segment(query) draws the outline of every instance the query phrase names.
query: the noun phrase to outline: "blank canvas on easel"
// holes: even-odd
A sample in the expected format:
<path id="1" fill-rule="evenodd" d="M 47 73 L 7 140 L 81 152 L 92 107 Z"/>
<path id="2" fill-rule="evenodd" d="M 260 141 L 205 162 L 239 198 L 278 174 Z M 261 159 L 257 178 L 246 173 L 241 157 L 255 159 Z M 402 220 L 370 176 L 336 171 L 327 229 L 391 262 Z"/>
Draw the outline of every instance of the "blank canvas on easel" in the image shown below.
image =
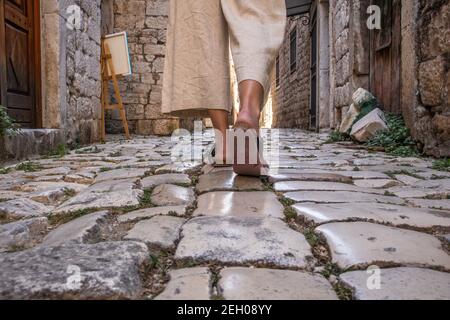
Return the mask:
<path id="1" fill-rule="evenodd" d="M 122 32 L 114 34 L 106 35 L 104 40 L 106 44 L 108 44 L 111 54 L 116 76 L 128 76 L 132 74 L 132 70 L 129 51 L 128 46 L 128 41 L 126 32 Z M 110 70 L 108 66 L 108 72 L 110 76 L 111 74 Z"/>

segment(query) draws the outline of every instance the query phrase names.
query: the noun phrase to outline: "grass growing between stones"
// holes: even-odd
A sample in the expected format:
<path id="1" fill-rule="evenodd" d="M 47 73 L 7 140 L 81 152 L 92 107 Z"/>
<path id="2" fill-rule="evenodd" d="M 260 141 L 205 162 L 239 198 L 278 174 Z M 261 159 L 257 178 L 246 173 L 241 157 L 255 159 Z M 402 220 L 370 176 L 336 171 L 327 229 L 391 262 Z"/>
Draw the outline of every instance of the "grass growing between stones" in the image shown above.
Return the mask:
<path id="1" fill-rule="evenodd" d="M 103 150 L 99 148 L 96 146 L 92 147 L 90 147 L 82 149 L 79 149 L 74 152 L 77 154 L 97 154 L 102 152 Z"/>
<path id="2" fill-rule="evenodd" d="M 174 257 L 172 252 L 164 251 L 157 251 L 152 249 L 150 256 L 142 271 L 143 275 L 144 288 L 143 297 L 146 299 L 153 299 L 163 292 L 166 286 L 170 279 L 169 271 L 172 267 L 174 263 Z"/>
<path id="3" fill-rule="evenodd" d="M 64 144 L 59 144 L 56 149 L 50 151 L 43 155 L 43 158 L 61 158 L 70 153 L 66 145 Z"/>
<path id="4" fill-rule="evenodd" d="M 52 214 L 48 217 L 49 223 L 50 225 L 55 227 L 58 226 L 65 224 L 71 221 L 89 214 L 99 211 L 98 209 L 93 208 L 91 209 L 84 209 L 65 214 Z"/>
<path id="5" fill-rule="evenodd" d="M 450 158 L 446 158 L 442 159 L 436 160 L 433 162 L 433 164 L 432 168 L 439 171 L 450 172 Z"/>
<path id="6" fill-rule="evenodd" d="M 330 144 L 340 142 L 345 142 L 352 141 L 351 137 L 348 134 L 339 132 L 340 131 L 333 131 L 325 142 L 325 144 Z"/>
<path id="7" fill-rule="evenodd" d="M 13 169 L 11 168 L 0 168 L 0 175 L 5 175 L 10 173 Z"/>
<path id="8" fill-rule="evenodd" d="M 389 176 L 391 179 L 396 180 L 397 180 L 395 176 L 398 175 L 404 175 L 412 177 L 420 180 L 424 180 L 423 178 L 416 174 L 410 171 L 404 170 L 400 170 L 396 171 L 389 171 L 384 173 Z"/>
<path id="9" fill-rule="evenodd" d="M 29 161 L 18 164 L 16 167 L 16 170 L 20 171 L 29 172 L 35 172 L 39 171 L 43 169 L 41 165 L 35 162 Z"/>
<path id="10" fill-rule="evenodd" d="M 152 196 L 153 189 L 148 189 L 144 190 L 144 195 L 140 198 L 140 206 L 141 208 L 152 207 L 153 205 L 151 199 L 151 194 Z"/>

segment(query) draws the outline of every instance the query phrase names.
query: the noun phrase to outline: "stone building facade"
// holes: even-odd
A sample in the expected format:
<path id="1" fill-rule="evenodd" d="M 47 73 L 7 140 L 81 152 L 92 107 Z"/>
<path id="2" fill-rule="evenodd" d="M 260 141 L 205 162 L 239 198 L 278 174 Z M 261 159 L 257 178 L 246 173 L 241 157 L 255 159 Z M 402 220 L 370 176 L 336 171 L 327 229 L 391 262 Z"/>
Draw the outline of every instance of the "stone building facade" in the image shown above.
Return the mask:
<path id="1" fill-rule="evenodd" d="M 310 123 L 310 113 L 309 109 L 310 101 L 310 41 L 309 32 L 308 15 L 300 15 L 291 17 L 289 16 L 285 36 L 285 40 L 277 58 L 275 69 L 272 79 L 272 109 L 273 115 L 272 126 L 276 128 L 298 128 L 309 129 Z M 295 61 L 291 60 L 291 45 L 295 45 L 296 48 Z"/>
<path id="2" fill-rule="evenodd" d="M 299 61 L 308 55 L 304 52 L 311 52 L 310 62 L 303 64 L 301 72 L 308 78 L 299 88 L 295 82 L 286 81 L 289 77 L 289 31 L 295 18 L 291 18 L 284 47 L 280 52 L 280 87 L 273 92 L 275 126 L 311 129 L 337 129 L 352 102 L 352 95 L 360 87 L 371 91 L 378 99 L 386 112 L 394 113 L 403 115 L 414 139 L 422 146 L 425 154 L 440 157 L 450 156 L 450 108 L 449 103 L 450 37 L 450 0 L 297 0 L 290 2 L 309 7 L 306 11 L 310 18 L 307 27 L 300 29 L 300 36 L 309 48 L 303 48 L 297 52 Z M 369 27 L 374 20 L 370 20 L 378 11 L 372 7 L 376 5 L 379 9 L 380 27 Z M 297 96 L 305 96 L 309 94 L 308 103 L 299 103 L 295 100 Z M 300 116 L 311 118 L 310 123 L 298 121 Z"/>
<path id="3" fill-rule="evenodd" d="M 1 142 L 1 153 L 0 158 L 22 158 L 32 154 L 40 154 L 55 148 L 60 144 L 85 144 L 99 139 L 100 100 L 101 85 L 100 74 L 101 0 L 69 0 L 65 1 L 53 0 L 34 1 L 33 11 L 35 23 L 33 33 L 36 46 L 33 50 L 39 59 L 34 66 L 39 79 L 31 81 L 27 84 L 36 90 L 34 110 L 36 115 L 35 120 L 16 136 L 7 138 Z M 20 52 L 20 46 L 15 49 L 15 56 L 10 58 L 13 64 L 20 60 L 22 56 L 27 57 L 27 52 Z M 4 5 L 9 6 L 17 15 L 21 14 L 22 7 L 16 7 L 6 1 Z M 8 108 L 8 100 L 3 97 L 1 104 Z M 8 24 L 7 17 L 3 16 L 1 23 Z M 29 7 L 28 14 L 32 14 Z M 15 45 L 10 43 L 4 45 Z"/>
<path id="4" fill-rule="evenodd" d="M 121 81 L 121 90 L 123 94 L 124 102 L 131 131 L 135 133 L 145 135 L 152 134 L 163 135 L 170 134 L 179 127 L 179 120 L 162 114 L 161 111 L 162 89 L 167 24 L 168 20 L 169 0 L 114 0 L 113 15 L 114 20 L 113 25 L 113 32 L 127 31 L 131 56 L 131 61 L 133 69 L 133 75 Z M 112 113 L 107 123 L 107 131 L 113 133 L 122 132 L 122 124 L 118 113 Z"/>
<path id="5" fill-rule="evenodd" d="M 362 87 L 374 93 L 387 112 L 402 114 L 416 141 L 423 146 L 424 153 L 438 157 L 450 156 L 450 107 L 449 103 L 450 59 L 450 0 L 391 0 L 387 1 L 369 0 L 330 0 L 329 24 L 331 56 L 330 67 L 330 108 L 335 120 L 330 123 L 331 128 L 336 128 L 351 103 L 351 95 L 357 88 Z M 381 9 L 381 30 L 370 31 L 367 22 L 372 12 L 368 9 L 370 5 L 378 5 Z"/>

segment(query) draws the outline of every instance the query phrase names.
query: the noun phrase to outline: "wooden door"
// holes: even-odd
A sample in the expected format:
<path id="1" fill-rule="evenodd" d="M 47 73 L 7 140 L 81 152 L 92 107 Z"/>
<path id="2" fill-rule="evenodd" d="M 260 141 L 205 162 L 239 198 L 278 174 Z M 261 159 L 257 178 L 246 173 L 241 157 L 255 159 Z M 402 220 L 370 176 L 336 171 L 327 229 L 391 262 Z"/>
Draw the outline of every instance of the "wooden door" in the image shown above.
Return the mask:
<path id="1" fill-rule="evenodd" d="M 6 107 L 9 115 L 24 128 L 33 128 L 39 126 L 37 119 L 39 106 L 40 78 L 40 58 L 39 1 L 33 0 L 0 0 L 0 72 L 1 70 L 0 84 L 1 104 Z"/>
<path id="2" fill-rule="evenodd" d="M 381 8 L 382 18 L 381 30 L 373 30 L 370 34 L 370 41 L 371 45 L 370 52 L 370 63 L 371 67 L 370 74 L 370 89 L 383 105 L 386 111 L 397 114 L 401 114 L 401 97 L 400 93 L 401 85 L 401 0 L 372 0 L 372 4 L 377 5 Z"/>

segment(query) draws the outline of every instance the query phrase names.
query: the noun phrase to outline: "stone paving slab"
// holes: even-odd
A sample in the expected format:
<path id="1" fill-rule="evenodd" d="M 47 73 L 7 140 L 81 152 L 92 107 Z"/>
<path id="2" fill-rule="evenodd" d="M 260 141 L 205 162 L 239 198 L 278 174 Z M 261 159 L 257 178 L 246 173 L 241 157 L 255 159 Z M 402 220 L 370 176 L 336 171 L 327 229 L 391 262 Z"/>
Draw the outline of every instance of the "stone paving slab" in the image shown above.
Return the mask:
<path id="1" fill-rule="evenodd" d="M 48 234 L 43 241 L 42 246 L 58 246 L 70 242 L 82 244 L 83 243 L 95 243 L 101 241 L 101 226 L 105 224 L 109 214 L 108 210 L 89 214 L 71 221 L 57 228 Z"/>
<path id="2" fill-rule="evenodd" d="M 303 202 L 326 203 L 343 203 L 366 202 L 370 202 L 392 204 L 396 204 L 401 205 L 405 203 L 405 200 L 396 197 L 372 194 L 357 192 L 335 191 L 304 191 L 300 192 L 291 192 L 284 194 L 285 197 L 292 200 L 296 202 Z"/>
<path id="3" fill-rule="evenodd" d="M 152 245 L 167 249 L 174 247 L 180 236 L 180 230 L 182 226 L 186 221 L 186 219 L 168 216 L 157 216 L 147 220 L 145 220 L 138 223 L 128 232 L 124 239 L 127 240 L 133 240 L 145 242 L 148 245 Z"/>
<path id="4" fill-rule="evenodd" d="M 303 235 L 289 228 L 285 223 L 278 219 L 253 217 L 204 217 L 194 219 L 185 224 L 182 229 L 182 238 L 175 255 L 175 259 L 191 259 L 203 261 L 216 261 L 224 263 L 254 263 L 259 262 L 269 265 L 274 265 L 282 267 L 289 267 L 306 268 L 314 262 L 310 246 Z"/>
<path id="5" fill-rule="evenodd" d="M 14 222 L 8 224 L 0 225 L 0 252 L 15 251 L 13 250 L 28 248 L 32 247 L 34 244 L 42 239 L 47 231 L 48 225 L 48 220 L 44 217 L 36 218 Z"/>
<path id="6" fill-rule="evenodd" d="M 450 199 L 438 200 L 421 199 L 417 198 L 406 198 L 407 202 L 412 205 L 418 207 L 428 208 L 433 209 L 450 211 Z"/>
<path id="7" fill-rule="evenodd" d="M 130 206 L 138 206 L 143 195 L 143 191 L 137 188 L 134 178 L 133 179 L 122 180 L 106 181 L 94 184 L 66 202 L 56 209 L 55 213 L 59 214 L 86 209 L 119 208 Z"/>
<path id="8" fill-rule="evenodd" d="M 411 268 L 394 268 L 390 269 L 381 269 L 381 284 L 380 289 L 370 290 L 367 285 L 370 275 L 365 271 L 357 271 L 342 274 L 339 278 L 343 283 L 354 291 L 354 295 L 357 300 L 450 300 L 450 274 L 427 269 Z"/>
<path id="9" fill-rule="evenodd" d="M 25 198 L 28 194 L 28 193 L 16 191 L 4 190 L 0 190 L 0 202 L 6 202 L 4 201 L 14 200 L 22 198 Z"/>
<path id="10" fill-rule="evenodd" d="M 162 215 L 170 215 L 183 216 L 186 212 L 186 206 L 168 206 L 166 207 L 157 207 L 147 208 L 130 212 L 117 217 L 117 221 L 120 223 L 133 222 L 131 221 L 153 218 L 151 217 Z"/>
<path id="11" fill-rule="evenodd" d="M 199 176 L 199 181 L 196 187 L 198 193 L 201 194 L 206 192 L 223 191 L 260 191 L 264 190 L 264 186 L 261 179 L 255 178 L 254 177 L 238 176 L 232 171 L 221 171 L 214 173 L 206 174 Z"/>
<path id="12" fill-rule="evenodd" d="M 150 189 L 163 184 L 190 185 L 191 181 L 188 175 L 186 174 L 162 174 L 158 175 L 155 175 L 147 177 L 141 180 L 141 184 L 143 189 Z"/>
<path id="13" fill-rule="evenodd" d="M 37 182 L 33 181 L 23 185 L 17 189 L 17 191 L 28 192 L 39 192 L 53 190 L 58 190 L 60 191 L 69 190 L 73 191 L 77 193 L 84 190 L 88 187 L 82 184 L 65 182 L 61 181 L 57 182 Z"/>
<path id="14" fill-rule="evenodd" d="M 155 171 L 155 174 L 178 173 L 185 173 L 198 167 L 202 164 L 200 163 L 196 163 L 184 162 L 182 163 L 172 163 L 159 168 Z"/>
<path id="15" fill-rule="evenodd" d="M 271 192 L 209 192 L 198 197 L 198 203 L 197 208 L 194 212 L 194 216 L 245 216 L 252 215 L 279 218 L 284 218 L 284 208 L 278 200 L 275 194 Z"/>
<path id="16" fill-rule="evenodd" d="M 336 300 L 338 299 L 330 283 L 321 275 L 303 272 L 263 269 L 235 268 L 226 268 L 220 272 L 219 290 L 221 294 L 227 300 Z"/>
<path id="17" fill-rule="evenodd" d="M 211 290 L 211 274 L 207 268 L 199 267 L 194 268 L 175 270 L 170 272 L 170 280 L 165 290 L 160 295 L 155 298 L 155 300 L 210 300 Z"/>
<path id="18" fill-rule="evenodd" d="M 151 203 L 157 206 L 182 206 L 180 205 L 188 206 L 192 204 L 195 200 L 195 194 L 192 188 L 187 188 L 169 184 L 165 184 L 157 187 L 153 190 L 151 197 Z"/>
<path id="19" fill-rule="evenodd" d="M 362 222 L 354 222 L 350 223 L 335 223 L 323 225 L 317 228 L 316 231 L 324 235 L 330 248 L 333 262 L 343 269 L 347 269 L 352 267 L 367 266 L 375 264 L 382 266 L 393 264 L 407 266 L 427 266 L 442 267 L 450 270 L 450 256 L 442 248 L 442 243 L 436 238 L 428 234 L 370 223 Z"/>
<path id="20" fill-rule="evenodd" d="M 148 169 L 130 168 L 123 168 L 121 169 L 117 169 L 104 172 L 100 172 L 97 176 L 95 180 L 97 183 L 100 182 L 111 180 L 119 180 L 136 178 L 140 178 L 144 177 Z"/>
<path id="21" fill-rule="evenodd" d="M 55 247 L 40 247 L 30 250 L 16 253 L 0 254 L 0 264 L 2 268 L 0 275 L 0 299 L 135 299 L 140 297 L 143 287 L 139 271 L 143 264 L 149 257 L 148 249 L 144 244 L 131 242 L 107 242 L 93 245 L 81 245 L 73 244 Z"/>
<path id="22" fill-rule="evenodd" d="M 446 199 L 450 195 L 450 191 L 442 189 L 426 188 L 418 188 L 406 186 L 401 187 L 397 187 L 389 188 L 388 191 L 398 197 L 403 198 L 426 198 L 430 197 L 438 199 Z"/>
<path id="23" fill-rule="evenodd" d="M 34 179 L 39 177 L 48 176 L 64 176 L 70 173 L 71 169 L 68 167 L 57 167 L 55 168 L 54 168 L 42 170 L 35 172 L 25 173 L 24 176 L 25 177 L 30 179 Z"/>
<path id="24" fill-rule="evenodd" d="M 402 183 L 398 181 L 391 179 L 366 179 L 364 180 L 355 180 L 355 185 L 362 188 L 366 188 L 383 189 L 395 187 L 402 186 Z"/>
<path id="25" fill-rule="evenodd" d="M 51 206 L 46 206 L 38 202 L 25 198 L 16 199 L 4 202 L 0 202 L 0 215 L 5 215 L 6 218 L 11 219 L 20 219 L 33 217 L 46 216 L 51 212 L 52 208 Z"/>
<path id="26" fill-rule="evenodd" d="M 413 208 L 404 206 L 393 205 L 377 203 L 348 203 L 344 204 L 296 204 L 293 207 L 298 214 L 318 224 L 343 221 L 354 219 L 361 219 L 383 223 L 388 223 L 397 226 L 406 226 L 422 228 L 429 228 L 441 226 L 450 227 L 450 213 L 445 211 Z"/>
<path id="27" fill-rule="evenodd" d="M 287 181 L 313 181 L 330 182 L 349 183 L 349 184 L 353 182 L 352 178 L 342 175 L 335 173 L 286 173 L 284 174 L 281 173 L 277 174 L 271 174 L 269 177 L 269 181 L 272 183 Z"/>
<path id="28" fill-rule="evenodd" d="M 275 191 L 280 192 L 305 191 L 338 191 L 359 192 L 375 194 L 383 194 L 386 192 L 382 190 L 363 188 L 350 184 L 330 182 L 299 181 L 288 181 L 286 182 L 279 182 L 274 184 Z"/>

